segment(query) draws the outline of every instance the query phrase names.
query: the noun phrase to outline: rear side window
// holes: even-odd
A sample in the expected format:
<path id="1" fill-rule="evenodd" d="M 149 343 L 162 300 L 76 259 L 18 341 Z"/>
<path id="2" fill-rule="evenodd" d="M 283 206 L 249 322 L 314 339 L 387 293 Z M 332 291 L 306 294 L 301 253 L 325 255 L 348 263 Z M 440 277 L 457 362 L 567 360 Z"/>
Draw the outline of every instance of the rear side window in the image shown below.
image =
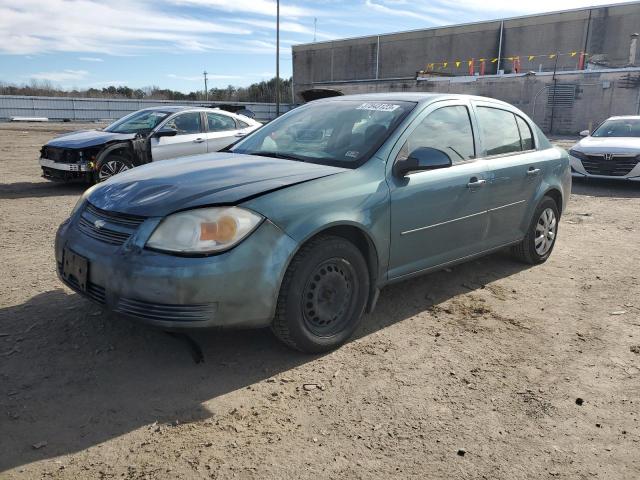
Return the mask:
<path id="1" fill-rule="evenodd" d="M 460 162 L 475 158 L 475 148 L 469 113 L 467 107 L 459 105 L 460 106 L 445 106 L 429 114 L 416 128 L 409 136 L 398 155 L 399 159 L 407 158 L 415 149 L 423 147 L 431 147 L 445 152 L 451 159 L 453 163 Z"/>
<path id="2" fill-rule="evenodd" d="M 211 113 L 207 113 L 208 128 L 210 132 L 215 132 L 233 130 L 237 129 L 236 125 L 235 120 L 231 117 L 224 115 L 217 114 Z"/>
<path id="3" fill-rule="evenodd" d="M 241 120 L 237 119 L 236 121 L 238 125 L 238 128 L 243 129 L 249 127 L 249 124 Z"/>
<path id="4" fill-rule="evenodd" d="M 528 123 L 523 120 L 520 116 L 516 116 L 516 120 L 520 134 L 522 147 L 523 151 L 533 150 L 534 148 L 533 135 Z"/>
<path id="5" fill-rule="evenodd" d="M 478 107 L 477 114 L 479 126 L 487 156 L 504 154 L 521 151 L 522 149 L 520 134 L 516 121 L 515 115 L 509 111 L 488 107 Z"/>

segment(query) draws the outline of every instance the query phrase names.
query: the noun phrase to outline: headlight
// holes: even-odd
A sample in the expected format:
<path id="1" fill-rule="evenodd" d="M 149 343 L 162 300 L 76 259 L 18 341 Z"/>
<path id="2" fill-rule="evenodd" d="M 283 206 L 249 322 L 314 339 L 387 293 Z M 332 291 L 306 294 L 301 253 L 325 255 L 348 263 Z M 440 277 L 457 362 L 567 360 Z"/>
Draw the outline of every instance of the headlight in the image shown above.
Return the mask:
<path id="1" fill-rule="evenodd" d="M 569 154 L 579 159 L 584 160 L 588 159 L 586 154 L 577 150 L 573 149 L 569 149 Z"/>
<path id="2" fill-rule="evenodd" d="M 264 218 L 252 212 L 238 207 L 217 207 L 215 208 L 201 208 L 173 214 L 162 220 L 147 242 L 146 246 L 157 250 L 180 253 L 211 253 L 223 251 L 235 245 L 251 233 Z"/>

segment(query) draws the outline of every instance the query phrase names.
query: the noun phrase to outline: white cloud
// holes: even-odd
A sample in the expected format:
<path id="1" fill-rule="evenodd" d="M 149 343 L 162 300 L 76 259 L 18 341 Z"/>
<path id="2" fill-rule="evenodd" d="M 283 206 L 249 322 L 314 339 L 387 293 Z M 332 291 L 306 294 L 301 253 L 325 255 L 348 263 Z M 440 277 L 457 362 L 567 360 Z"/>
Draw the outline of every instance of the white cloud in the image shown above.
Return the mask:
<path id="1" fill-rule="evenodd" d="M 204 81 L 204 75 L 186 76 L 174 74 L 167 74 L 167 77 L 171 78 L 185 81 L 202 82 Z M 244 77 L 241 75 L 227 75 L 209 74 L 208 72 L 207 77 L 210 80 L 223 80 L 240 79 Z"/>
<path id="2" fill-rule="evenodd" d="M 101 58 L 97 57 L 78 57 L 78 60 L 90 62 L 101 62 L 105 61 Z"/>
<path id="3" fill-rule="evenodd" d="M 160 48 L 165 51 L 179 49 L 200 51 L 199 43 L 215 34 L 236 35 L 250 35 L 251 30 L 233 25 L 206 21 L 193 17 L 164 13 L 154 5 L 141 0 L 132 1 L 112 0 L 108 3 L 97 0 L 2 0 L 0 7 L 0 53 L 13 54 L 27 54 L 47 52 L 87 52 L 109 54 L 128 54 Z"/>
<path id="4" fill-rule="evenodd" d="M 276 2 L 272 0 L 170 0 L 177 4 L 187 4 L 200 6 L 228 12 L 236 12 L 270 16 L 276 17 Z M 281 2 L 280 11 L 281 16 L 295 17 L 313 15 L 312 11 L 309 9 Z"/>
<path id="5" fill-rule="evenodd" d="M 280 32 L 286 32 L 304 34 L 308 35 L 311 39 L 314 33 L 313 27 L 309 27 L 297 22 L 289 21 L 280 21 Z M 229 21 L 240 23 L 264 30 L 276 31 L 276 21 L 245 18 L 234 18 Z M 316 36 L 323 39 L 335 38 L 337 36 L 335 35 L 317 31 Z"/>
<path id="6" fill-rule="evenodd" d="M 30 78 L 34 80 L 45 80 L 55 82 L 67 82 L 84 80 L 89 74 L 89 72 L 85 70 L 77 70 L 65 69 L 67 70 L 48 72 L 42 72 L 30 75 Z"/>
<path id="7" fill-rule="evenodd" d="M 426 21 L 435 24 L 442 22 L 442 19 L 439 17 L 417 12 L 417 11 L 410 9 L 412 5 L 407 5 L 403 2 L 386 2 L 393 5 L 391 6 L 386 6 L 381 3 L 377 3 L 372 0 L 366 0 L 365 5 L 369 8 L 379 13 L 403 17 L 410 17 Z M 405 8 L 396 8 L 401 5 Z"/>

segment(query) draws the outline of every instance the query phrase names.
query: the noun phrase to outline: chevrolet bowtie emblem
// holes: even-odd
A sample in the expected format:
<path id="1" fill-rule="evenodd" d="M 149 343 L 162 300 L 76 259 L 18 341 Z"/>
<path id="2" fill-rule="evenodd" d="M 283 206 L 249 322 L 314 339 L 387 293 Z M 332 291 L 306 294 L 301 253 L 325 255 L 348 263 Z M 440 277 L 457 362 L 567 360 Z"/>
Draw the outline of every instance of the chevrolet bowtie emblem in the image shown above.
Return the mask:
<path id="1" fill-rule="evenodd" d="M 103 220 L 96 220 L 94 223 L 94 225 L 96 229 L 100 229 L 104 227 L 106 224 L 107 223 Z"/>

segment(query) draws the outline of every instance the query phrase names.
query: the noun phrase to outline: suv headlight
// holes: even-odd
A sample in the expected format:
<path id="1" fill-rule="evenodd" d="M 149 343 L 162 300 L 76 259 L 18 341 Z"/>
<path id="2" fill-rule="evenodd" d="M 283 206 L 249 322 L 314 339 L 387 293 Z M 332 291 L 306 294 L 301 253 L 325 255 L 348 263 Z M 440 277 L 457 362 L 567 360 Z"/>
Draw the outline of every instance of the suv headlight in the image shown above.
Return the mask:
<path id="1" fill-rule="evenodd" d="M 230 248 L 237 244 L 250 234 L 263 221 L 262 217 L 250 211 L 237 207 L 215 207 L 213 208 L 203 208 L 180 212 L 170 215 L 163 219 L 147 241 L 146 246 L 153 249 L 162 251 L 187 254 L 192 253 L 198 253 L 202 254 L 219 252 Z"/>
<path id="2" fill-rule="evenodd" d="M 581 160 L 585 160 L 588 159 L 587 155 L 584 153 L 574 149 L 570 149 L 569 152 L 569 154 Z"/>

